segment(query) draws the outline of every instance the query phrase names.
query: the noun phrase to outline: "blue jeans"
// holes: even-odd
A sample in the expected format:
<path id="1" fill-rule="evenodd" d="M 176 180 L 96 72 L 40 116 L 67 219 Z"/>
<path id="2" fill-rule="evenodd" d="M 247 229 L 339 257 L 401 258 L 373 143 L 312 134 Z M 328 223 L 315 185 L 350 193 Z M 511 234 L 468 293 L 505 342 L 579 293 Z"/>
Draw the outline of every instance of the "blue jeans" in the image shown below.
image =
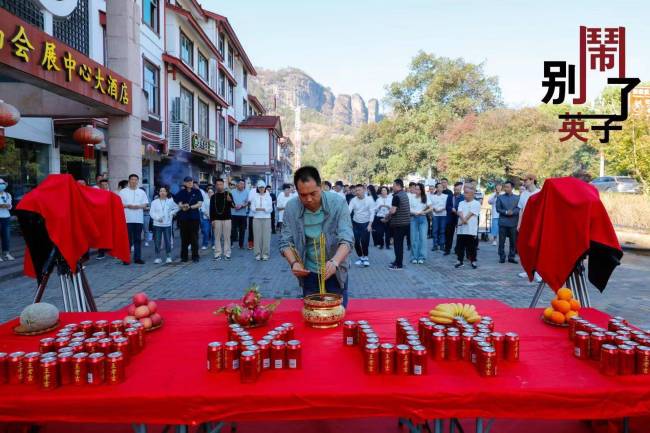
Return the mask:
<path id="1" fill-rule="evenodd" d="M 410 222 L 411 250 L 411 260 L 426 260 L 427 254 L 426 249 L 427 233 L 428 225 L 426 215 L 420 215 L 418 216 L 412 216 Z"/>
<path id="2" fill-rule="evenodd" d="M 158 258 L 161 250 L 161 242 L 164 238 L 164 245 L 165 249 L 166 257 L 171 257 L 171 227 L 163 227 L 153 226 L 153 230 L 155 253 Z"/>
<path id="3" fill-rule="evenodd" d="M 1 249 L 2 253 L 9 253 L 10 243 L 10 218 L 0 218 L 0 227 Z"/>
<path id="4" fill-rule="evenodd" d="M 202 236 L 202 240 L 201 247 L 207 247 L 213 245 L 213 235 L 210 220 L 202 215 L 201 214 L 200 225 Z"/>
<path id="5" fill-rule="evenodd" d="M 143 225 L 142 223 L 127 223 L 127 228 L 130 247 L 131 245 L 134 248 L 133 259 L 135 261 L 141 260 L 141 237 L 142 233 Z"/>
<path id="6" fill-rule="evenodd" d="M 445 248 L 445 231 L 447 216 L 434 216 L 432 223 L 432 229 L 433 245 L 434 249 L 438 248 L 442 250 Z"/>
<path id="7" fill-rule="evenodd" d="M 343 295 L 343 306 L 347 309 L 348 301 L 348 281 L 346 280 L 343 288 L 341 288 L 335 275 L 334 275 L 325 281 L 326 292 L 331 293 L 339 294 Z M 308 276 L 303 279 L 303 297 L 312 294 L 319 293 L 318 274 L 311 271 Z"/>

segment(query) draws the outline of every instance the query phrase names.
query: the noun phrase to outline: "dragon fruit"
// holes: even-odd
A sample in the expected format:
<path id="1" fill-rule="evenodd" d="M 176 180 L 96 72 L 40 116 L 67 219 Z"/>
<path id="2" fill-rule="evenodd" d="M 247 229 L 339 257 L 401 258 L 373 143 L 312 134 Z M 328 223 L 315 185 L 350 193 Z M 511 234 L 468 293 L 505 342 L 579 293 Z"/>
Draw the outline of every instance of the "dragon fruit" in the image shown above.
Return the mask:
<path id="1" fill-rule="evenodd" d="M 251 310 L 246 308 L 236 307 L 233 311 L 231 316 L 234 322 L 238 323 L 239 325 L 246 326 L 250 325 L 252 314 Z"/>
<path id="2" fill-rule="evenodd" d="M 262 324 L 267 322 L 271 314 L 271 311 L 267 310 L 264 306 L 258 305 L 253 311 L 253 321 L 258 324 Z"/>
<path id="3" fill-rule="evenodd" d="M 253 309 L 258 306 L 260 301 L 261 297 L 258 286 L 254 285 L 246 292 L 241 302 L 248 308 Z"/>

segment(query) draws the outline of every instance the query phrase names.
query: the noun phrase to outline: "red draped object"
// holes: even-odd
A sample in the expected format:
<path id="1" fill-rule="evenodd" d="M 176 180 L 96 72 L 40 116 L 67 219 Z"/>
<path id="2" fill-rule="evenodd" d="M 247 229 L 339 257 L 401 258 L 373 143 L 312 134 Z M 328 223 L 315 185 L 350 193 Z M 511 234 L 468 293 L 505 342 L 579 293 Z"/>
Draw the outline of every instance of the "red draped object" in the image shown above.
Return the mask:
<path id="1" fill-rule="evenodd" d="M 49 176 L 36 188 L 23 197 L 16 209 L 38 213 L 44 220 L 49 237 L 71 268 L 75 269 L 78 261 L 90 248 L 107 249 L 109 254 L 124 261 L 130 261 L 130 253 L 123 205 L 120 197 L 111 192 L 78 184 L 70 174 L 54 174 Z M 37 277 L 27 246 L 24 261 L 24 271 L 27 276 Z"/>
<path id="2" fill-rule="evenodd" d="M 147 335 L 146 348 L 126 366 L 127 380 L 122 384 L 111 386 L 65 386 L 48 393 L 29 385 L 0 385 L 0 422 L 26 421 L 34 424 L 53 421 L 107 423 L 190 424 L 210 421 L 333 419 L 401 416 L 414 419 L 490 417 L 514 419 L 602 419 L 650 415 L 650 376 L 607 376 L 600 374 L 597 361 L 578 360 L 573 354 L 573 344 L 567 337 L 567 329 L 546 325 L 540 319 L 541 309 L 513 308 L 494 300 L 452 300 L 474 303 L 480 313 L 493 317 L 496 331 L 518 331 L 521 339 L 520 362 L 499 361 L 498 377 L 481 378 L 473 365 L 466 361 L 429 361 L 427 376 L 367 375 L 363 372 L 362 351 L 357 347 L 343 347 L 342 328 L 319 330 L 307 328 L 302 320 L 300 299 L 282 301 L 268 326 L 250 330 L 256 340 L 274 327 L 286 322 L 295 323 L 296 337 L 302 342 L 303 368 L 297 371 L 265 371 L 256 384 L 241 384 L 238 372 L 209 373 L 206 369 L 207 344 L 212 341 L 225 341 L 227 334 L 226 318 L 212 315 L 215 308 L 229 302 L 224 300 L 178 301 L 158 301 L 158 309 L 166 321 L 162 328 Z M 437 299 L 353 299 L 345 319 L 369 321 L 383 342 L 395 342 L 395 318 L 405 317 L 413 324 L 437 303 L 450 301 Z M 37 350 L 40 338 L 53 336 L 55 332 L 31 337 L 14 335 L 12 329 L 17 319 L 0 326 L 0 352 Z M 125 317 L 126 311 L 90 313 L 61 313 L 61 325 L 88 319 L 116 319 Z M 594 309 L 582 308 L 580 315 L 600 326 L 607 326 L 608 315 Z"/>
<path id="3" fill-rule="evenodd" d="M 600 199 L 598 190 L 593 186 L 578 179 L 568 177 L 547 179 L 540 193 L 531 196 L 526 205 L 517 241 L 517 247 L 521 262 L 531 281 L 536 271 L 555 292 L 563 286 L 579 260 L 589 255 L 588 278 L 601 291 L 603 291 L 615 267 L 619 265 L 623 254 L 615 232 L 606 210 Z"/>

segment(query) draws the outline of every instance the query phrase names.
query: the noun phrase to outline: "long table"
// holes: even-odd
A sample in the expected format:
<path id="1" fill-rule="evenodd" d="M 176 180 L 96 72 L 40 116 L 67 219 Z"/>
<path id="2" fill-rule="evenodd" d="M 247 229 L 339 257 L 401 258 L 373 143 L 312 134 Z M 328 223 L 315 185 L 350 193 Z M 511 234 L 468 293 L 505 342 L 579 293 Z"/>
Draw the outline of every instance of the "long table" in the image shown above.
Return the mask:
<path id="1" fill-rule="evenodd" d="M 0 422 L 24 422 L 129 423 L 191 425 L 211 421 L 284 420 L 397 416 L 421 420 L 446 418 L 603 419 L 650 415 L 650 376 L 602 376 L 595 362 L 575 359 L 565 328 L 553 327 L 540 322 L 541 309 L 516 309 L 494 300 L 391 299 L 352 300 L 346 319 L 369 320 L 383 342 L 394 342 L 396 317 L 408 317 L 413 324 L 437 303 L 453 301 L 474 303 L 481 314 L 493 317 L 498 331 L 515 331 L 521 336 L 521 358 L 519 362 L 500 362 L 498 377 L 482 378 L 470 362 L 429 362 L 428 376 L 410 377 L 363 374 L 361 349 L 342 346 L 342 329 L 311 329 L 302 324 L 301 300 L 284 300 L 272 318 L 270 326 L 292 321 L 296 327 L 296 336 L 303 343 L 303 370 L 265 371 L 256 384 L 240 384 L 239 373 L 225 372 L 213 374 L 206 371 L 206 346 L 211 341 L 226 341 L 226 321 L 224 316 L 215 316 L 211 312 L 228 301 L 159 301 L 159 309 L 165 320 L 163 328 L 147 334 L 147 348 L 127 365 L 127 381 L 117 386 L 67 386 L 48 392 L 26 385 L 0 385 Z M 13 335 L 14 320 L 0 326 L 0 351 L 37 351 L 39 339 L 50 334 L 28 337 Z M 62 313 L 62 324 L 86 320 L 123 318 L 124 311 L 91 313 Z M 581 315 L 595 323 L 605 325 L 609 316 L 595 309 L 582 309 Z M 268 327 L 251 331 L 256 338 L 266 334 Z"/>

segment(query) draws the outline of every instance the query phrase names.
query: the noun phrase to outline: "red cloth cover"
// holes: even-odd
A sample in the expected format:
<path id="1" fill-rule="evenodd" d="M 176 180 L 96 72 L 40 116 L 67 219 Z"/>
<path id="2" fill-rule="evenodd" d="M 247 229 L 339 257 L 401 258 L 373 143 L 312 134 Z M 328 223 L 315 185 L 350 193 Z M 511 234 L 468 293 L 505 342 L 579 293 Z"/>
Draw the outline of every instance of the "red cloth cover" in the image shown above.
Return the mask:
<path id="1" fill-rule="evenodd" d="M 517 247 L 521 262 L 531 281 L 536 271 L 555 292 L 563 286 L 579 260 L 589 254 L 589 280 L 602 292 L 614 268 L 619 265 L 623 254 L 615 232 L 606 210 L 600 199 L 598 191 L 595 187 L 576 178 L 566 177 L 548 179 L 539 193 L 530 197 L 526 206 L 517 241 Z"/>
<path id="2" fill-rule="evenodd" d="M 54 174 L 49 176 L 33 190 L 26 194 L 17 206 L 17 210 L 31 211 L 43 217 L 49 237 L 59 250 L 71 269 L 75 269 L 78 261 L 90 248 L 107 249 L 109 254 L 124 261 L 130 261 L 130 252 L 123 205 L 120 197 L 109 191 L 80 185 L 69 174 Z M 36 277 L 29 250 L 26 246 L 24 261 L 24 272 L 27 276 Z"/>
<path id="3" fill-rule="evenodd" d="M 370 376 L 363 373 L 362 352 L 359 347 L 344 347 L 341 328 L 320 330 L 307 328 L 302 321 L 300 300 L 284 300 L 267 326 L 250 330 L 256 340 L 274 327 L 285 322 L 294 322 L 297 338 L 302 342 L 303 368 L 298 371 L 264 371 L 256 384 L 241 384 L 238 372 L 209 373 L 206 368 L 207 344 L 212 341 L 225 341 L 227 332 L 226 317 L 212 315 L 213 310 L 229 301 L 202 300 L 198 301 L 159 301 L 158 309 L 165 321 L 161 329 L 148 334 L 144 351 L 133 358 L 126 368 L 127 378 L 123 384 L 112 386 L 67 386 L 48 392 L 26 385 L 0 385 L 0 421 L 128 423 L 171 424 L 191 424 L 207 421 L 231 421 L 366 418 L 400 416 L 415 419 L 487 417 L 513 419 L 600 419 L 650 415 L 650 376 L 605 376 L 598 371 L 598 362 L 578 360 L 573 354 L 573 344 L 567 337 L 567 329 L 544 324 L 540 319 L 542 309 L 517 309 L 491 300 L 458 300 L 475 304 L 480 313 L 493 317 L 496 331 L 515 331 L 521 335 L 520 362 L 499 362 L 497 378 L 481 378 L 470 361 L 429 361 L 427 375 L 423 377 L 387 375 Z M 369 321 L 383 342 L 395 342 L 395 318 L 406 317 L 415 326 L 418 319 L 443 299 L 365 299 L 352 301 L 345 319 Z M 37 350 L 39 339 L 55 333 L 29 337 L 15 335 L 11 330 L 18 320 L 0 326 L 0 352 Z M 124 312 L 65 313 L 60 316 L 62 325 L 87 319 L 116 319 L 126 316 Z M 580 315 L 601 326 L 607 326 L 608 315 L 593 309 L 582 308 Z"/>

